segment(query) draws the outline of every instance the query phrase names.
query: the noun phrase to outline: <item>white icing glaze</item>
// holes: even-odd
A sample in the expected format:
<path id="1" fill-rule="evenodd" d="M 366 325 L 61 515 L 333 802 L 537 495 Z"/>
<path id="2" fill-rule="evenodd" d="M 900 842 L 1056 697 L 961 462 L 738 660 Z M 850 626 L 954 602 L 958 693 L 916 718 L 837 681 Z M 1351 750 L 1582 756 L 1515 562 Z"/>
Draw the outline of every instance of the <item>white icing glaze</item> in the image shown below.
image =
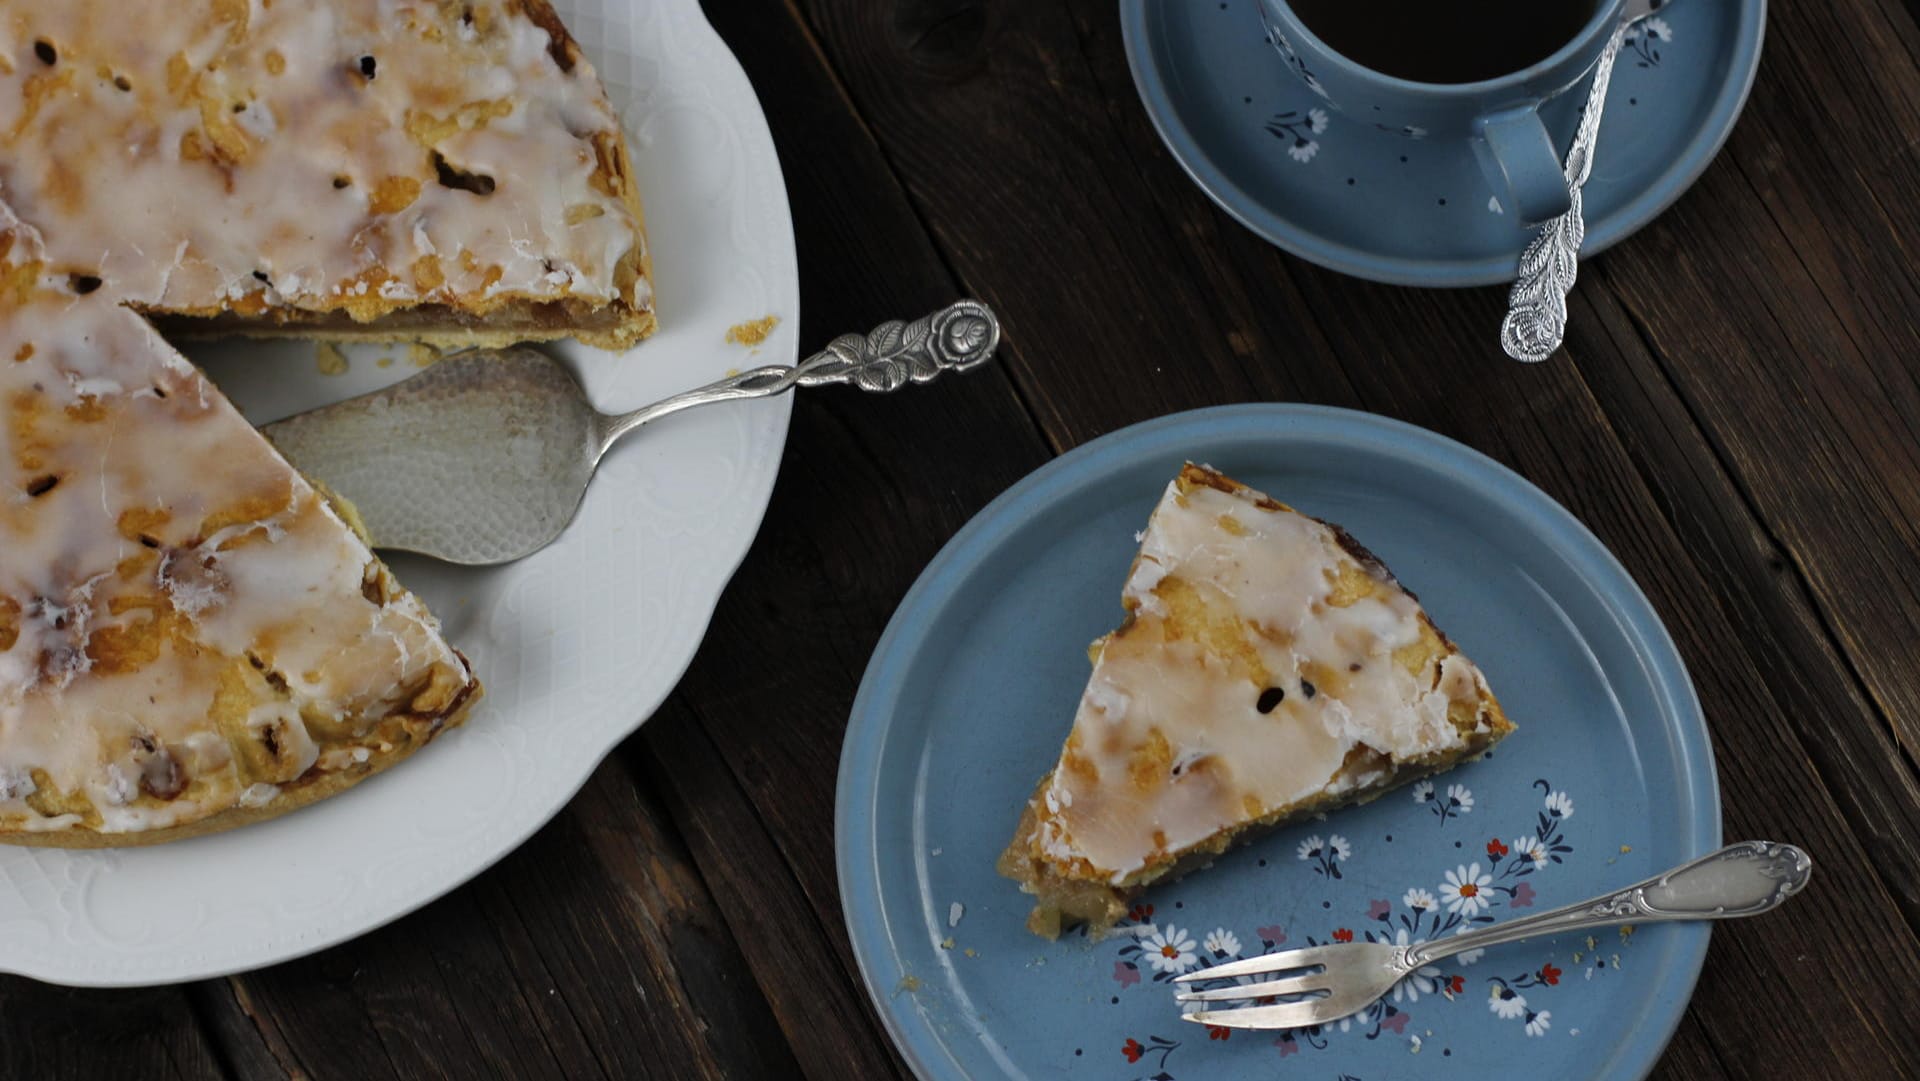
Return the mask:
<path id="1" fill-rule="evenodd" d="M 291 700 L 265 702 L 286 723 L 279 739 L 302 772 L 319 754 L 299 711 L 364 727 L 400 708 L 437 672 L 471 678 L 417 598 L 404 593 L 378 605 L 361 594 L 371 552 L 192 367 L 164 362 L 174 354 L 143 319 L 106 297 L 41 294 L 0 321 L 0 606 L 18 605 L 16 641 L 0 654 L 0 778 L 42 769 L 60 790 L 92 795 L 106 831 L 162 828 L 230 805 L 240 787 L 213 710 L 222 679 L 242 670 L 256 696 L 270 696 L 246 658 L 283 673 Z M 144 733 L 168 749 L 195 780 L 232 780 L 233 790 L 151 806 L 138 798 L 141 763 L 130 757 L 130 741 Z M 177 622 L 151 658 L 135 665 L 100 662 L 106 639 L 139 631 L 161 616 Z M 0 817 L 26 810 L 21 792 L 0 801 Z M 85 394 L 110 382 L 145 392 Z M 42 476 L 59 480 L 37 497 L 26 492 Z M 205 522 L 240 517 L 202 534 Z M 135 525 L 140 512 L 165 512 Z"/>
<path id="2" fill-rule="evenodd" d="M 1120 883 L 1151 861 L 1184 850 L 1252 817 L 1380 780 L 1380 769 L 1341 773 L 1350 751 L 1365 747 L 1400 762 L 1460 749 L 1465 742 L 1446 716 L 1450 702 L 1476 703 L 1485 683 L 1470 661 L 1454 652 L 1416 674 L 1396 663 L 1392 654 L 1421 640 L 1420 606 L 1382 572 L 1359 563 L 1328 526 L 1290 510 L 1262 508 L 1259 494 L 1176 484 L 1169 486 L 1141 539 L 1141 552 L 1122 595 L 1133 623 L 1104 642 L 1080 705 L 1061 765 L 1042 795 L 1038 842 L 1046 856 L 1066 864 L 1082 858 Z M 1175 627 L 1165 591 L 1172 582 L 1191 587 L 1209 614 L 1236 617 L 1258 661 L 1223 653 Z M 1377 587 L 1345 606 L 1331 603 L 1341 574 L 1366 573 Z M 1269 685 L 1285 693 L 1268 713 L 1258 707 Z M 1308 672 L 1321 683 L 1307 694 Z"/>
<path id="3" fill-rule="evenodd" d="M 621 295 L 615 265 L 645 243 L 633 214 L 597 167 L 594 139 L 618 135 L 618 123 L 590 65 L 582 58 L 564 73 L 550 54 L 548 32 L 497 0 L 474 0 L 470 25 L 429 0 L 351 0 L 271 4 L 263 0 L 162 4 L 101 0 L 0 0 L 0 190 L 8 219 L 34 226 L 33 248 L 56 280 L 87 273 L 127 302 L 164 310 L 291 308 L 332 310 L 346 297 L 373 294 L 400 306 L 449 297 L 576 297 L 603 303 Z M 488 195 L 442 184 L 435 154 L 453 169 L 492 178 Z M 643 280 L 626 284 L 625 300 L 638 309 L 651 307 Z"/>

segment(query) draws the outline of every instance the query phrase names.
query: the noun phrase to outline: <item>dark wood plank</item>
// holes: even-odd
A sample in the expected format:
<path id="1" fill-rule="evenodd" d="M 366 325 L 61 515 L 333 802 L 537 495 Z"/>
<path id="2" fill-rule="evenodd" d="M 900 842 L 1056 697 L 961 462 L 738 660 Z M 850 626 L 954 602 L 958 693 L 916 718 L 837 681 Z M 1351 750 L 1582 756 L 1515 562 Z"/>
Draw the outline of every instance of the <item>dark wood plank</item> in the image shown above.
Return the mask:
<path id="1" fill-rule="evenodd" d="M 824 912 L 807 897 L 808 893 L 700 721 L 682 699 L 674 701 L 649 723 L 643 752 L 634 756 L 673 811 L 729 920 L 730 927 L 806 1076 L 819 1078 L 911 1076 L 895 1054 L 853 967 L 837 911 Z"/>
<path id="2" fill-rule="evenodd" d="M 1576 297 L 1574 350 L 1586 355 L 1589 342 L 1605 338 L 1604 361 L 1581 364 L 1582 375 L 1622 435 L 1622 442 L 1727 616 L 1727 637 L 1738 639 L 1798 736 L 1808 758 L 1842 808 L 1851 827 L 1875 854 L 1874 867 L 1911 927 L 1920 927 L 1920 783 L 1827 629 L 1817 601 L 1780 540 L 1772 535 L 1672 388 L 1665 363 L 1650 350 L 1633 313 L 1620 302 L 1611 263 L 1603 261 L 1589 272 L 1589 285 Z M 1706 201 L 1738 197 L 1738 173 L 1714 171 L 1698 196 Z"/>
<path id="3" fill-rule="evenodd" d="M 177 986 L 127 990 L 98 990 L 55 987 L 17 976 L 0 977 L 0 1033 L 0 1078 L 164 1078 L 182 1081 L 222 1081 L 229 1076 L 218 1053 L 195 1018 L 186 994 Z"/>
<path id="4" fill-rule="evenodd" d="M 790 1077 L 796 1068 L 667 815 L 616 759 L 608 760 L 559 819 L 476 883 L 405 919 L 345 946 L 234 980 L 280 1063 L 320 1077 L 713 1078 Z"/>
<path id="5" fill-rule="evenodd" d="M 258 1015 L 236 979 L 206 979 L 185 987 L 198 1019 L 225 1063 L 230 1077 L 247 1081 L 306 1081 L 311 1076 L 301 1067 L 271 1018 Z"/>
<path id="6" fill-rule="evenodd" d="M 1920 368 L 1912 361 L 1920 342 L 1920 270 L 1920 174 L 1910 134 L 1920 125 L 1920 79 L 1908 48 L 1875 3 L 1844 0 L 1817 8 L 1783 4 L 1773 12 L 1768 62 L 1727 154 L 1742 183 L 1722 185 L 1719 200 L 1703 201 L 1660 250 L 1641 245 L 1609 264 L 1610 274 L 1668 364 L 1670 376 L 1807 582 L 1849 659 L 1890 724 L 1910 763 L 1920 751 L 1920 673 L 1909 650 L 1888 647 L 1920 636 L 1920 484 Z M 1820 131 L 1818 153 L 1808 153 L 1807 132 Z"/>

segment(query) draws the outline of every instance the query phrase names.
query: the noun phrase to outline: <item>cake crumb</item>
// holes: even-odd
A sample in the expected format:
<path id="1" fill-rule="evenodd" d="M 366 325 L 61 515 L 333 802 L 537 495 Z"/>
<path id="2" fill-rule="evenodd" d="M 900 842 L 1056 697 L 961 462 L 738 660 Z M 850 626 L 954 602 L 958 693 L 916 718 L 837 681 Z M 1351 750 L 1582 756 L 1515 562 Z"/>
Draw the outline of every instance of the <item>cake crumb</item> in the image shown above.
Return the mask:
<path id="1" fill-rule="evenodd" d="M 939 943 L 940 948 L 948 950 L 952 950 L 955 945 L 955 940 L 952 936 L 948 936 Z"/>
<path id="2" fill-rule="evenodd" d="M 963 916 L 965 911 L 965 906 L 961 903 L 956 901 L 950 904 L 948 916 L 949 927 L 955 927 L 959 923 Z"/>
<path id="3" fill-rule="evenodd" d="M 755 346 L 764 342 L 779 321 L 777 316 L 770 314 L 761 318 L 737 324 L 729 328 L 726 334 L 726 342 L 748 346 Z"/>
<path id="4" fill-rule="evenodd" d="M 392 366 L 393 362 L 393 358 L 388 356 L 381 356 L 376 362 L 377 367 L 384 369 Z"/>
<path id="5" fill-rule="evenodd" d="M 344 374 L 350 369 L 348 359 L 336 345 L 330 342 L 321 342 L 316 344 L 316 367 L 322 375 L 333 376 Z"/>
<path id="6" fill-rule="evenodd" d="M 416 342 L 408 345 L 408 357 L 415 367 L 424 368 L 430 366 L 440 358 L 440 353 L 433 347 L 424 343 Z"/>
<path id="7" fill-rule="evenodd" d="M 1634 925 L 1629 924 L 1620 926 L 1619 931 L 1619 935 L 1623 942 L 1628 941 L 1635 931 Z"/>
<path id="8" fill-rule="evenodd" d="M 931 855 L 938 858 L 942 853 L 942 848 L 936 847 L 931 850 Z"/>
<path id="9" fill-rule="evenodd" d="M 973 948 L 969 947 L 964 949 L 963 952 L 968 958 L 974 958 L 978 956 L 977 951 Z"/>
<path id="10" fill-rule="evenodd" d="M 902 992 L 915 993 L 922 988 L 921 979 L 909 974 L 902 976 L 895 990 L 896 995 Z"/>
<path id="11" fill-rule="evenodd" d="M 1630 845 L 1623 844 L 1618 847 L 1621 854 L 1626 854 L 1631 852 L 1632 850 Z"/>

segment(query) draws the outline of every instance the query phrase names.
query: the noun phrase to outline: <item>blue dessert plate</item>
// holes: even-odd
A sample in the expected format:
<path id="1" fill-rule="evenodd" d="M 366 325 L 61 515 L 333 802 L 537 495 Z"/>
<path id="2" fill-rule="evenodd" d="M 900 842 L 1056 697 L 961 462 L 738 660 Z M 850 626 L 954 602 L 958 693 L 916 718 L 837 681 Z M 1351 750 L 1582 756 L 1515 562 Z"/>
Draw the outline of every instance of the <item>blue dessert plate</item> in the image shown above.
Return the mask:
<path id="1" fill-rule="evenodd" d="M 1413 138 L 1334 111 L 1293 76 L 1264 37 L 1256 0 L 1120 0 L 1126 50 L 1138 92 L 1158 132 L 1185 169 L 1216 203 L 1252 230 L 1289 252 L 1344 273 L 1386 282 L 1425 286 L 1465 286 L 1510 281 L 1528 234 L 1496 199 L 1465 142 Z M 1616 64 L 1590 179 L 1584 190 L 1587 230 L 1582 254 L 1595 254 L 1642 227 L 1679 197 L 1700 175 L 1729 136 L 1759 67 L 1766 0 L 1675 0 L 1634 31 Z M 1550 125 L 1570 136 L 1587 91 L 1584 83 L 1542 109 Z"/>
<path id="2" fill-rule="evenodd" d="M 1179 972 L 1287 947 L 1354 939 L 1420 940 L 1598 894 L 1711 850 L 1720 844 L 1717 786 L 1707 732 L 1680 657 L 1644 595 L 1594 536 L 1547 496 L 1491 459 L 1437 435 L 1377 416 L 1301 405 L 1250 405 L 1183 413 L 1112 433 L 1042 467 L 987 507 L 945 547 L 904 600 L 870 662 L 846 735 L 838 787 L 837 856 L 843 902 L 861 973 L 893 1039 L 921 1078 L 1227 1079 L 1264 1077 L 1484 1079 L 1491 1076 L 1634 1079 L 1648 1072 L 1680 1019 L 1708 946 L 1706 925 L 1672 925 L 1513 944 L 1435 966 L 1353 1019 L 1285 1033 L 1210 1029 L 1179 1019 L 1169 980 Z M 1389 564 L 1483 671 L 1520 728 L 1481 762 L 1245 845 L 1195 874 L 1145 893 L 1121 926 L 1099 942 L 1078 931 L 1048 942 L 1024 929 L 1030 900 L 994 869 L 1033 785 L 1054 763 L 1087 676 L 1086 644 L 1115 625 L 1136 536 L 1165 485 L 1186 459 L 1208 463 L 1309 513 L 1343 524 Z"/>

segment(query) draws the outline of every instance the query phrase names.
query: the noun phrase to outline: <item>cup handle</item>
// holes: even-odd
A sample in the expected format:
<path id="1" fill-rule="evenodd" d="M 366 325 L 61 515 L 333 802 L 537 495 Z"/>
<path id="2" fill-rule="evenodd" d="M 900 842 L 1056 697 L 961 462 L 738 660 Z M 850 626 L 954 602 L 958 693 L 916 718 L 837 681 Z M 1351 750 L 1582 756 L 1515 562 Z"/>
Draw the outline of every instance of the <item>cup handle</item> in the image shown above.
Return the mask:
<path id="1" fill-rule="evenodd" d="M 1505 191 L 1508 202 L 1523 225 L 1533 225 L 1558 217 L 1570 209 L 1570 195 L 1559 156 L 1535 106 L 1531 104 L 1485 114 L 1475 122 L 1480 138 L 1474 142 L 1482 166 L 1496 192 Z"/>

